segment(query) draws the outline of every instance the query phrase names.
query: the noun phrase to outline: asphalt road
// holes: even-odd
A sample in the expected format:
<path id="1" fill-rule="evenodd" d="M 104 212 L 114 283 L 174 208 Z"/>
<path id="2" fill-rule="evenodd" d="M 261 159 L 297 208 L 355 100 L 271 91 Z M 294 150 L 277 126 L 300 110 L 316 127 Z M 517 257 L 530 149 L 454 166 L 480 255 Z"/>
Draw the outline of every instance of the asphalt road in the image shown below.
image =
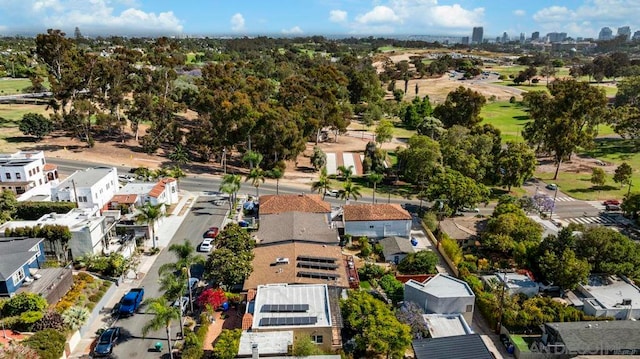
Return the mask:
<path id="1" fill-rule="evenodd" d="M 166 339 L 166 333 L 164 328 L 158 331 L 150 332 L 146 338 L 142 339 L 142 329 L 146 322 L 152 318 L 152 314 L 146 314 L 143 306 L 138 313 L 130 317 L 118 319 L 114 325 L 122 327 L 123 331 L 121 341 L 114 349 L 114 357 L 122 359 L 134 358 L 138 359 L 159 358 L 161 353 L 150 350 L 157 341 L 163 342 L 163 353 L 168 353 Z M 221 226 L 228 209 L 227 203 L 218 206 L 213 203 L 218 197 L 200 196 L 196 201 L 170 243 L 182 243 L 184 239 L 188 239 L 197 249 L 202 240 L 202 236 L 206 229 L 212 226 Z M 154 298 L 161 295 L 158 282 L 158 269 L 161 265 L 175 261 L 175 256 L 166 250 L 162 250 L 153 265 L 142 281 L 142 286 L 145 290 L 145 298 Z M 192 268 L 192 276 L 202 277 L 202 268 Z M 178 322 L 171 327 L 172 336 L 175 341 L 178 330 Z M 205 257 L 207 253 L 202 253 Z"/>

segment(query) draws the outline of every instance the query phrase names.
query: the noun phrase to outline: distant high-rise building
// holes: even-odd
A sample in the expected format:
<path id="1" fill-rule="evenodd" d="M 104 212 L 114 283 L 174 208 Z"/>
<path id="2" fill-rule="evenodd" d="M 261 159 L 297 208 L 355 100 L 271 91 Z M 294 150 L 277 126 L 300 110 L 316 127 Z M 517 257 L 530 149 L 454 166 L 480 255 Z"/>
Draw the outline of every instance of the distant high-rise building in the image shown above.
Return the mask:
<path id="1" fill-rule="evenodd" d="M 502 43 L 508 43 L 509 41 L 509 37 L 507 33 L 508 32 L 503 32 L 502 39 Z"/>
<path id="2" fill-rule="evenodd" d="M 532 32 L 531 36 L 531 40 L 534 41 L 538 41 L 540 37 L 540 33 L 537 31 L 533 32 Z"/>
<path id="3" fill-rule="evenodd" d="M 563 33 L 551 32 L 553 33 L 548 33 L 546 36 L 548 42 L 553 43 L 561 42 L 565 41 L 567 37 L 567 33 Z"/>
<path id="4" fill-rule="evenodd" d="M 634 40 L 640 40 L 640 30 L 636 31 L 635 31 L 632 38 Z"/>
<path id="5" fill-rule="evenodd" d="M 624 27 L 619 27 L 617 30 L 617 37 L 622 36 L 624 36 L 627 41 L 629 41 L 631 37 L 631 31 L 629 26 L 622 26 Z"/>
<path id="6" fill-rule="evenodd" d="M 461 43 L 464 45 L 469 45 L 469 40 L 470 40 L 468 36 L 465 36 L 461 38 Z"/>
<path id="7" fill-rule="evenodd" d="M 606 41 L 607 40 L 611 40 L 613 36 L 613 31 L 608 27 L 603 27 L 600 31 L 598 36 L 598 40 Z"/>
<path id="8" fill-rule="evenodd" d="M 521 44 L 524 44 L 525 42 L 525 33 L 521 33 L 520 36 L 519 40 Z"/>
<path id="9" fill-rule="evenodd" d="M 483 27 L 474 27 L 473 29 L 472 36 L 471 40 L 472 44 L 481 44 L 483 41 Z"/>

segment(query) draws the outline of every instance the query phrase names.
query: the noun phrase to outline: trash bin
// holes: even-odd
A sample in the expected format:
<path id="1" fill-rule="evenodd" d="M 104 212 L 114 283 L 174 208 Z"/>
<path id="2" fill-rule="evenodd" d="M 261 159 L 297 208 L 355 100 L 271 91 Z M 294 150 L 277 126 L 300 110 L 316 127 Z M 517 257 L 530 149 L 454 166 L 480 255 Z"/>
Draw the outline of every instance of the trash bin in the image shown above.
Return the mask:
<path id="1" fill-rule="evenodd" d="M 161 342 L 156 342 L 154 346 L 155 350 L 159 352 L 162 351 L 163 343 Z"/>

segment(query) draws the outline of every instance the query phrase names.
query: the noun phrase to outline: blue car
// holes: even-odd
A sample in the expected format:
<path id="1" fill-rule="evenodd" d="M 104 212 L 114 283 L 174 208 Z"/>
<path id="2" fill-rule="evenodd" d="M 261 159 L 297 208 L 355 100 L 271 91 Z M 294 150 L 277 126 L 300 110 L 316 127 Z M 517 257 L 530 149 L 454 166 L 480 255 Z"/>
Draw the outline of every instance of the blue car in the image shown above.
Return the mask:
<path id="1" fill-rule="evenodd" d="M 120 336 L 120 327 L 113 327 L 107 329 L 101 334 L 97 344 L 94 350 L 94 356 L 108 356 L 112 354 L 113 348 L 118 340 Z"/>

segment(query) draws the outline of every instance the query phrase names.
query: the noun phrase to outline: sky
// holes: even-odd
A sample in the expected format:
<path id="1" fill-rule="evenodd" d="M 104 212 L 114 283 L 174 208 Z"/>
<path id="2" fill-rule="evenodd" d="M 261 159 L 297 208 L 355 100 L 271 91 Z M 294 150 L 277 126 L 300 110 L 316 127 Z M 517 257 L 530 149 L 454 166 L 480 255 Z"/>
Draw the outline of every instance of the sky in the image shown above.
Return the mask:
<path id="1" fill-rule="evenodd" d="M 640 29 L 640 0 L 570 0 L 560 1 L 538 0 L 331 0 L 55 0 L 0 0 L 0 34 L 7 35 L 43 33 L 49 28 L 61 29 L 71 35 L 77 26 L 84 35 L 92 36 L 125 35 L 188 35 L 192 36 L 209 35 L 253 36 L 258 35 L 281 36 L 341 35 L 365 36 L 374 35 L 447 35 L 470 36 L 473 26 L 484 26 L 485 39 L 498 36 L 505 32 L 516 38 L 523 32 L 528 36 L 534 31 L 539 31 L 542 37 L 549 32 L 565 32 L 572 37 L 596 37 L 602 27 L 607 26 L 615 30 L 621 26 L 630 26 L 632 33 Z"/>

